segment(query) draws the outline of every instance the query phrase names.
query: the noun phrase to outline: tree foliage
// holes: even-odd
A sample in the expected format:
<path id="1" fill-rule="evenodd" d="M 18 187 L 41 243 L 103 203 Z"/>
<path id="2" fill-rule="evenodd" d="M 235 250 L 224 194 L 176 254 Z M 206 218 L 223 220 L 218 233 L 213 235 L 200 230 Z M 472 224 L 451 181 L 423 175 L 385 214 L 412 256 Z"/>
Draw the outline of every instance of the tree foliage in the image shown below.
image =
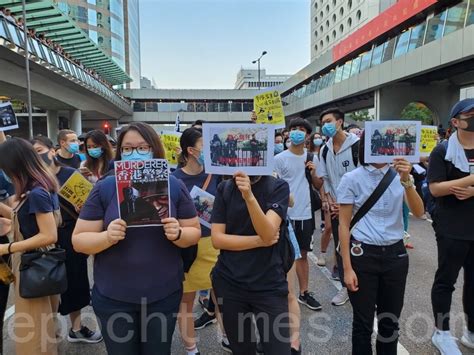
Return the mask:
<path id="1" fill-rule="evenodd" d="M 414 102 L 412 102 L 405 107 L 401 113 L 401 118 L 406 120 L 410 120 L 421 121 L 425 125 L 431 125 L 434 120 L 433 114 L 431 110 L 423 104 Z"/>

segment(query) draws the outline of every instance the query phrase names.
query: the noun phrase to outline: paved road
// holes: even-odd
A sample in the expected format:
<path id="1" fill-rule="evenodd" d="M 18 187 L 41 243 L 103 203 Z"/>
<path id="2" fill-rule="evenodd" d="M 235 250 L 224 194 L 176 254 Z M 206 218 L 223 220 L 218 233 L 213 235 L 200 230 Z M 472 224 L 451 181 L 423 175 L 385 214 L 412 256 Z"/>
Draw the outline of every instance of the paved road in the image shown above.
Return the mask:
<path id="1" fill-rule="evenodd" d="M 431 346 L 430 339 L 433 329 L 430 300 L 430 291 L 435 272 L 436 258 L 436 247 L 434 234 L 428 221 L 411 219 L 410 224 L 410 231 L 415 249 L 410 252 L 410 269 L 406 294 L 405 305 L 402 316 L 401 327 L 401 345 L 399 354 L 405 353 L 429 355 L 436 354 L 436 350 Z M 316 258 L 312 257 L 310 265 L 310 286 L 323 306 L 322 312 L 315 312 L 303 307 L 302 312 L 302 337 L 304 354 L 320 354 L 341 355 L 350 354 L 350 340 L 352 312 L 350 304 L 340 307 L 333 307 L 330 303 L 331 298 L 337 291 L 336 284 L 327 278 L 328 270 L 324 268 L 320 268 L 315 264 Z M 219 335 L 216 325 L 212 325 L 198 332 L 199 338 L 199 348 L 202 354 L 226 354 L 219 348 Z M 69 355 L 106 354 L 103 344 L 93 345 L 85 345 L 69 344 L 64 340 L 60 346 L 60 353 Z M 463 318 L 461 303 L 461 296 L 462 274 L 453 298 L 453 331 L 458 338 L 462 335 Z M 8 337 L 7 331 L 11 324 L 6 324 L 4 336 L 5 348 L 5 354 L 14 354 L 12 341 Z M 171 353 L 180 355 L 185 353 L 177 331 Z M 463 354 L 474 354 L 474 350 L 462 348 Z M 196 306 L 196 312 L 201 313 L 200 309 Z M 94 321 L 88 320 L 88 325 Z M 319 253 L 315 249 L 315 256 Z M 92 309 L 87 309 L 90 314 Z"/>

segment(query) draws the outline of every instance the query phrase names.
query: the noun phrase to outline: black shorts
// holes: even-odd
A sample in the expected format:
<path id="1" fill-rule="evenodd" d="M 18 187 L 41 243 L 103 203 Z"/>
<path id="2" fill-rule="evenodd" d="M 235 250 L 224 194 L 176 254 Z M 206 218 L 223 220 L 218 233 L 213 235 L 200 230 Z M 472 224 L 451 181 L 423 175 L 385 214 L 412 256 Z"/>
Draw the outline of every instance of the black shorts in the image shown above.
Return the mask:
<path id="1" fill-rule="evenodd" d="M 293 227 L 298 244 L 301 250 L 307 251 L 311 251 L 311 244 L 312 238 L 314 231 L 312 222 L 312 218 L 307 220 L 292 220 Z"/>

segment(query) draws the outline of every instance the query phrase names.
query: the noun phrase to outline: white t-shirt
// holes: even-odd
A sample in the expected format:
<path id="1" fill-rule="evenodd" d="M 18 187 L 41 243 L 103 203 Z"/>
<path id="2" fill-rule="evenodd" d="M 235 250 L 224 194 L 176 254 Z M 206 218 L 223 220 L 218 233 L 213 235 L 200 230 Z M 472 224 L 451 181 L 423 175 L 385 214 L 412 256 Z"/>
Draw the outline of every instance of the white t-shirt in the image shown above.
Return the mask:
<path id="1" fill-rule="evenodd" d="M 288 215 L 291 220 L 307 220 L 312 218 L 311 207 L 311 203 L 309 191 L 309 184 L 305 174 L 305 165 L 307 157 L 306 149 L 303 155 L 296 155 L 289 150 L 285 150 L 275 156 L 275 170 L 278 176 L 289 184 L 290 192 L 293 196 L 294 200 L 294 207 L 288 209 Z M 317 165 L 317 157 L 314 155 L 313 162 Z"/>

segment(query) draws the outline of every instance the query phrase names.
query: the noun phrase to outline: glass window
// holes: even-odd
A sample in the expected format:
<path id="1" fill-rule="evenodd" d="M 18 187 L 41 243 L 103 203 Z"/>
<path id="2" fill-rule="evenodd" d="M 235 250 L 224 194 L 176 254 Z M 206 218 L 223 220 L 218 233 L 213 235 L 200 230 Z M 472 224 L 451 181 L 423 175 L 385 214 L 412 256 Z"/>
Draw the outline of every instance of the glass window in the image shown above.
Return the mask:
<path id="1" fill-rule="evenodd" d="M 382 62 L 385 62 L 392 59 L 395 46 L 396 38 L 392 38 L 387 42 L 386 43 L 385 49 L 383 55 Z"/>
<path id="2" fill-rule="evenodd" d="M 242 112 L 242 103 L 240 102 L 232 102 L 231 105 L 231 112 Z"/>
<path id="3" fill-rule="evenodd" d="M 331 70 L 327 75 L 327 86 L 332 86 L 334 84 L 334 80 L 336 72 L 335 70 Z"/>
<path id="4" fill-rule="evenodd" d="M 23 39 L 21 38 L 20 37 L 15 26 L 9 23 L 7 23 L 7 27 L 10 34 L 11 40 L 14 44 L 20 47 L 23 47 L 22 42 L 23 44 Z"/>
<path id="5" fill-rule="evenodd" d="M 467 17 L 466 26 L 473 25 L 474 23 L 474 1 L 471 1 L 470 3 Z"/>
<path id="6" fill-rule="evenodd" d="M 38 57 L 44 60 L 44 53 L 42 51 L 41 45 L 37 42 L 39 41 L 32 41 L 32 43 L 35 49 L 35 51 Z M 1 29 L 1 25 L 0 27 Z"/>
<path id="7" fill-rule="evenodd" d="M 343 66 L 340 66 L 336 68 L 335 83 L 337 83 L 341 81 L 342 79 L 343 72 L 344 68 Z"/>
<path id="8" fill-rule="evenodd" d="M 208 105 L 208 112 L 219 112 L 218 110 L 219 106 L 217 102 L 209 102 Z"/>
<path id="9" fill-rule="evenodd" d="M 188 102 L 187 105 L 187 110 L 185 111 L 190 112 L 195 112 L 195 107 L 194 102 Z"/>
<path id="10" fill-rule="evenodd" d="M 170 103 L 170 108 L 171 112 L 181 112 L 186 111 L 187 107 L 187 104 L 183 102 L 172 102 L 174 103 Z"/>
<path id="11" fill-rule="evenodd" d="M 92 9 L 88 9 L 88 21 L 89 25 L 96 26 L 97 26 L 97 13 L 96 11 Z"/>
<path id="12" fill-rule="evenodd" d="M 445 35 L 460 29 L 464 27 L 464 23 L 466 18 L 467 6 L 467 0 L 464 0 L 463 2 L 448 9 L 444 34 Z"/>
<path id="13" fill-rule="evenodd" d="M 423 43 L 425 32 L 426 26 L 426 22 L 425 22 L 411 29 L 410 40 L 408 46 L 408 52 L 409 52 L 423 45 Z"/>
<path id="14" fill-rule="evenodd" d="M 378 46 L 373 49 L 373 53 L 371 63 L 371 67 L 381 64 L 382 60 L 383 50 L 384 52 L 385 43 Z"/>
<path id="15" fill-rule="evenodd" d="M 146 112 L 157 112 L 158 110 L 158 106 L 156 102 L 146 102 L 145 104 L 145 108 Z"/>
<path id="16" fill-rule="evenodd" d="M 344 66 L 342 78 L 342 80 L 345 80 L 349 78 L 351 71 L 351 69 L 352 61 L 348 61 Z"/>
<path id="17" fill-rule="evenodd" d="M 370 67 L 370 63 L 372 52 L 373 51 L 368 51 L 370 52 L 367 52 L 361 56 L 361 62 L 359 72 L 363 72 L 362 71 L 367 69 Z"/>
<path id="18" fill-rule="evenodd" d="M 196 112 L 207 112 L 207 104 L 204 102 L 196 102 Z"/>
<path id="19" fill-rule="evenodd" d="M 226 102 L 220 102 L 219 105 L 219 112 L 228 112 L 229 110 L 229 104 Z"/>
<path id="20" fill-rule="evenodd" d="M 446 17 L 447 11 L 443 11 L 442 13 L 438 14 L 432 18 L 428 21 L 428 25 L 425 43 L 429 43 L 442 37 L 444 24 Z"/>
<path id="21" fill-rule="evenodd" d="M 158 103 L 157 105 L 159 113 L 160 112 L 170 112 L 170 104 L 168 103 Z"/>
<path id="22" fill-rule="evenodd" d="M 394 54 L 394 58 L 398 57 L 406 53 L 407 52 L 408 44 L 410 39 L 410 35 L 411 31 L 409 30 L 404 32 L 397 37 L 396 45 Z"/>
<path id="23" fill-rule="evenodd" d="M 6 32 L 3 23 L 4 25 L 5 21 L 1 19 L 0 20 L 0 36 L 4 38 L 7 38 Z"/>
<path id="24" fill-rule="evenodd" d="M 145 103 L 143 102 L 134 102 L 133 105 L 133 111 L 136 112 L 145 112 Z"/>
<path id="25" fill-rule="evenodd" d="M 251 112 L 253 109 L 253 102 L 243 102 L 243 112 Z"/>
<path id="26" fill-rule="evenodd" d="M 361 62 L 361 57 L 358 57 L 353 60 L 350 75 L 351 77 L 359 73 L 360 66 Z"/>

